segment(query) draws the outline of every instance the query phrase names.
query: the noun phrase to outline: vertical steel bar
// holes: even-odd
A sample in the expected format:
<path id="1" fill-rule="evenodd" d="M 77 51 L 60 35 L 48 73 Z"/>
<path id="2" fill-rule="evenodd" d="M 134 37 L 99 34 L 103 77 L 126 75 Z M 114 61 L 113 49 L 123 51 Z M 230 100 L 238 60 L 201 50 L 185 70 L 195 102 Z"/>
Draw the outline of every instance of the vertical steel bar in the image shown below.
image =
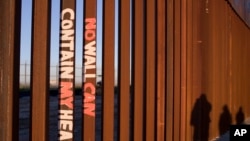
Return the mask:
<path id="1" fill-rule="evenodd" d="M 185 122 L 187 128 L 186 129 L 186 140 L 191 140 L 192 138 L 192 131 L 190 127 L 191 113 L 193 107 L 192 103 L 193 85 L 193 63 L 192 59 L 193 55 L 193 44 L 194 40 L 193 35 L 193 25 L 194 21 L 193 14 L 193 7 L 195 6 L 192 4 L 196 2 L 192 1 L 187 3 L 187 40 L 187 94 L 186 92 L 187 98 L 187 104 L 186 110 L 187 114 L 186 119 L 187 117 L 186 124 Z"/>
<path id="2" fill-rule="evenodd" d="M 165 29 L 165 17 L 166 19 L 165 12 L 165 0 L 158 0 L 157 3 L 157 28 L 157 33 L 156 37 L 157 43 L 157 76 L 156 80 L 157 86 L 157 101 L 156 99 L 157 105 L 157 130 L 157 141 L 164 141 L 165 139 L 165 94 L 166 94 L 165 89 L 165 78 L 166 80 L 165 73 L 165 63 L 166 65 L 165 58 L 165 51 L 166 47 L 165 34 L 166 36 Z"/>
<path id="3" fill-rule="evenodd" d="M 118 82 L 119 94 L 118 92 L 119 99 L 119 103 L 118 101 L 119 107 L 119 123 L 118 127 L 119 131 L 118 135 L 119 141 L 129 141 L 129 134 L 130 122 L 129 124 L 130 118 L 129 114 L 130 100 L 130 1 L 128 0 L 121 0 L 119 3 L 119 20 L 118 47 L 119 48 L 118 55 L 119 60 L 118 69 Z"/>
<path id="4" fill-rule="evenodd" d="M 49 87 L 49 83 L 50 51 L 50 7 L 50 0 L 34 0 L 33 5 L 32 38 L 31 71 L 31 122 L 30 139 L 38 141 L 48 141 L 48 113 Z"/>
<path id="5" fill-rule="evenodd" d="M 104 6 L 103 11 L 103 41 L 103 68 L 102 72 L 103 78 L 103 108 L 102 112 L 103 112 L 102 126 L 103 126 L 102 136 L 102 140 L 105 141 L 112 141 L 114 138 L 114 32 L 115 24 L 114 26 L 115 20 L 115 14 L 114 16 L 115 10 L 115 1 L 113 0 L 106 0 L 102 2 Z"/>
<path id="6" fill-rule="evenodd" d="M 18 141 L 19 125 L 19 110 L 18 112 L 19 106 L 19 77 L 20 55 L 20 38 L 21 16 L 21 1 L 17 0 L 11 0 L 7 1 L 0 1 L 0 7 L 1 11 L 0 18 L 0 41 L 1 45 L 0 50 L 0 104 L 1 102 L 0 111 L 0 140 L 5 141 L 14 141 L 12 140 Z"/>
<path id="7" fill-rule="evenodd" d="M 173 108 L 173 97 L 174 91 L 173 86 L 174 88 L 173 82 L 173 78 L 174 74 L 173 69 L 174 71 L 173 65 L 173 61 L 174 61 L 173 57 L 174 51 L 174 10 L 174 0 L 168 0 L 166 3 L 166 10 L 167 20 L 166 26 L 167 24 L 166 32 L 167 36 L 166 37 L 167 44 L 166 53 L 167 57 L 166 58 L 166 81 L 166 133 L 166 140 L 172 141 L 173 139 L 173 125 L 174 127 L 173 116 L 174 113 Z"/>
<path id="8" fill-rule="evenodd" d="M 175 0 L 174 3 L 174 42 L 174 81 L 174 103 L 174 113 L 173 124 L 174 122 L 173 131 L 173 141 L 180 141 L 180 82 L 180 72 L 181 74 L 180 67 L 181 63 L 180 56 L 180 42 L 181 44 L 180 37 L 180 7 L 181 3 L 179 2 L 182 0 Z"/>
<path id="9" fill-rule="evenodd" d="M 181 100 L 180 102 L 181 106 L 180 107 L 180 111 L 181 115 L 180 120 L 180 141 L 185 141 L 186 139 L 186 124 L 187 120 L 186 113 L 186 108 L 187 92 L 186 94 L 187 88 L 187 51 L 186 46 L 187 48 L 187 34 L 186 30 L 187 22 L 187 0 L 181 0 L 181 9 L 180 7 L 181 15 L 181 38 L 180 36 L 181 42 L 181 56 L 180 54 L 181 62 L 181 78 L 180 91 L 181 97 L 180 95 Z"/>
<path id="10" fill-rule="evenodd" d="M 61 3 L 61 11 L 60 18 L 61 22 L 60 31 L 60 54 L 59 73 L 60 71 L 59 78 L 59 122 L 58 120 L 59 126 L 59 135 L 58 139 L 60 140 L 69 141 L 73 141 L 74 137 L 73 138 L 74 128 L 73 119 L 74 119 L 73 115 L 74 115 L 74 98 L 75 76 L 75 22 L 76 12 L 75 7 L 75 0 L 62 0 Z"/>
<path id="11" fill-rule="evenodd" d="M 144 84 L 143 84 L 145 79 L 144 76 L 145 72 L 144 67 L 145 69 L 144 60 L 144 55 L 145 49 L 144 51 L 145 41 L 145 17 L 144 8 L 145 4 L 143 0 L 134 0 L 132 6 L 133 6 L 132 10 L 133 14 L 132 15 L 133 19 L 132 26 L 132 56 L 132 77 L 133 97 L 133 101 L 134 105 L 133 114 L 134 114 L 133 119 L 133 140 L 136 141 L 143 141 L 145 140 L 144 133 L 144 106 L 143 108 L 144 102 L 144 97 L 145 99 L 144 92 Z"/>
<path id="12" fill-rule="evenodd" d="M 155 24 L 156 18 L 156 5 L 155 1 L 150 0 L 146 0 L 146 15 L 147 13 L 146 20 L 146 136 L 145 140 L 148 141 L 154 141 L 155 139 L 155 113 L 156 115 L 155 108 L 155 89 L 155 81 L 156 76 L 155 78 L 156 73 L 155 68 L 156 68 L 155 61 L 156 40 L 156 22 Z"/>
<path id="13" fill-rule="evenodd" d="M 83 65 L 83 96 L 84 97 L 83 104 L 83 137 L 84 141 L 88 141 L 89 140 L 94 141 L 95 139 L 95 105 L 96 83 L 96 9 L 97 5 L 96 0 L 86 0 L 84 6 L 85 11 L 84 14 L 84 37 L 83 58 L 84 56 Z"/>

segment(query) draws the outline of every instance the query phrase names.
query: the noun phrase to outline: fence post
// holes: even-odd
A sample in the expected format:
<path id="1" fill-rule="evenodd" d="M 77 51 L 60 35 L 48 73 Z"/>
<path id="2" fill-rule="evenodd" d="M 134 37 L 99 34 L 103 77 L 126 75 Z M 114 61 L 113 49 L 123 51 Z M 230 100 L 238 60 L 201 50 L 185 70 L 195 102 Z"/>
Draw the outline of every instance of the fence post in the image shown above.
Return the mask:
<path id="1" fill-rule="evenodd" d="M 130 116 L 129 108 L 130 102 L 130 1 L 126 0 L 121 0 L 119 3 L 119 19 L 118 28 L 119 26 L 118 33 L 118 63 L 119 61 L 118 68 L 118 91 L 119 89 L 118 96 L 118 104 L 119 110 L 118 123 L 118 135 L 119 141 L 128 141 L 130 136 L 130 130 L 129 132 L 130 126 L 129 127 L 130 120 L 129 122 Z"/>
<path id="2" fill-rule="evenodd" d="M 48 106 L 49 96 L 49 67 L 50 55 L 49 51 L 50 43 L 50 8 L 51 0 L 34 0 L 33 3 L 33 10 L 32 33 L 32 50 L 31 59 L 32 57 L 31 64 L 31 102 L 32 106 L 31 107 L 31 122 L 30 139 L 33 141 L 48 141 L 48 116 L 49 110 Z"/>
<path id="3" fill-rule="evenodd" d="M 18 111 L 19 105 L 18 101 L 19 95 L 19 71 L 20 49 L 20 25 L 21 1 L 17 0 L 2 0 L 0 3 L 1 14 L 0 15 L 0 41 L 1 45 L 0 50 L 0 104 L 1 102 L 0 111 L 0 141 L 18 141 L 18 129 L 19 131 L 18 122 L 18 116 L 19 118 Z"/>
<path id="4" fill-rule="evenodd" d="M 102 133 L 102 140 L 104 141 L 108 141 L 113 140 L 114 134 L 114 128 L 113 130 L 114 124 L 114 115 L 113 117 L 114 111 L 114 106 L 110 103 L 114 103 L 114 51 L 114 27 L 115 13 L 114 15 L 115 7 L 115 1 L 113 0 L 105 0 L 107 1 L 103 1 L 103 49 L 102 47 L 103 53 L 103 66 L 102 70 L 103 80 L 103 89 L 102 87 L 103 95 L 103 103 L 102 107 L 103 117 L 102 128 L 103 126 Z"/>
<path id="5" fill-rule="evenodd" d="M 83 76 L 83 99 L 84 97 L 83 104 L 83 140 L 95 140 L 95 114 L 96 116 L 95 107 L 95 103 L 96 81 L 96 61 L 89 61 L 93 59 L 95 60 L 96 60 L 96 29 L 96 20 L 97 1 L 93 0 L 86 0 L 84 4 L 84 29 L 83 36 L 84 34 L 83 60 L 83 66 L 84 70 L 82 74 Z M 92 59 L 88 59 L 88 58 L 92 58 Z"/>
<path id="6" fill-rule="evenodd" d="M 76 25 L 75 27 L 76 21 L 76 0 L 62 0 L 61 2 L 60 13 L 60 24 L 61 22 L 60 29 L 60 41 L 59 50 L 60 54 L 59 61 L 60 59 L 59 70 L 59 110 L 58 125 L 59 123 L 58 140 L 74 141 L 74 135 L 73 137 L 74 131 L 74 107 L 75 91 L 74 93 L 75 83 L 75 37 Z"/>
<path id="7" fill-rule="evenodd" d="M 173 105 L 174 87 L 173 83 L 174 79 L 174 65 L 173 67 L 174 58 L 173 53 L 174 55 L 174 0 L 170 0 L 166 1 L 166 42 L 167 40 L 166 47 L 166 75 L 166 110 L 165 108 L 166 115 L 165 119 L 166 123 L 165 132 L 166 136 L 166 140 L 173 140 L 173 124 L 174 126 L 173 117 L 174 112 L 173 109 Z"/>
<path id="8" fill-rule="evenodd" d="M 133 140 L 140 141 L 141 141 L 145 140 L 144 133 L 144 126 L 145 128 L 144 121 L 144 103 L 143 99 L 145 99 L 145 92 L 144 88 L 145 88 L 144 84 L 143 84 L 145 80 L 145 70 L 144 72 L 145 64 L 144 57 L 145 35 L 144 37 L 145 31 L 145 15 L 144 10 L 145 2 L 142 0 L 138 0 L 134 1 L 131 2 L 133 2 L 132 7 L 133 5 L 132 12 L 132 48 L 131 46 L 132 54 L 132 73 L 131 71 L 132 76 L 133 104 L 134 102 L 133 109 L 133 131 L 131 136 L 133 136 Z"/>

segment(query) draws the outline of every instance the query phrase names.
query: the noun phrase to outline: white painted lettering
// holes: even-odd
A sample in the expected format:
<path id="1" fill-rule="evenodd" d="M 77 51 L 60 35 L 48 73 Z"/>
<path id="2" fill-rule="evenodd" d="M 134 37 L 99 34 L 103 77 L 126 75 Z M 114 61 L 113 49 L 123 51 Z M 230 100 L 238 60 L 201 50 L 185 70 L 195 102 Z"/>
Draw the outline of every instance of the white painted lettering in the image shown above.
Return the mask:
<path id="1" fill-rule="evenodd" d="M 85 55 L 97 56 L 96 55 L 96 45 L 95 47 L 96 41 L 91 41 L 93 42 L 89 42 L 89 43 L 85 45 Z"/>
<path id="2" fill-rule="evenodd" d="M 65 40 L 66 41 L 70 40 L 70 41 L 74 40 L 74 30 L 72 29 L 68 29 L 70 30 L 62 30 L 61 33 L 61 40 Z"/>
<path id="3" fill-rule="evenodd" d="M 67 79 L 73 79 L 73 67 L 61 67 L 61 73 L 60 78 Z"/>
<path id="4" fill-rule="evenodd" d="M 73 110 L 59 110 L 60 117 L 59 115 L 60 119 L 73 119 L 73 115 L 71 114 L 73 114 Z"/>
<path id="5" fill-rule="evenodd" d="M 69 51 L 61 51 L 60 54 L 61 54 L 60 61 L 63 61 L 73 58 L 73 54 L 74 56 L 73 52 Z M 72 61 L 71 60 L 71 62 L 72 62 Z"/>
<path id="6" fill-rule="evenodd" d="M 61 19 L 64 19 L 64 17 L 67 13 L 71 16 L 70 17 L 69 19 L 74 20 L 75 17 L 74 10 L 69 8 L 67 8 L 63 10 L 61 15 Z"/>
<path id="7" fill-rule="evenodd" d="M 63 140 L 72 139 L 73 135 L 72 136 L 72 132 L 69 132 L 60 130 L 59 134 L 60 132 L 60 135 L 59 140 Z"/>

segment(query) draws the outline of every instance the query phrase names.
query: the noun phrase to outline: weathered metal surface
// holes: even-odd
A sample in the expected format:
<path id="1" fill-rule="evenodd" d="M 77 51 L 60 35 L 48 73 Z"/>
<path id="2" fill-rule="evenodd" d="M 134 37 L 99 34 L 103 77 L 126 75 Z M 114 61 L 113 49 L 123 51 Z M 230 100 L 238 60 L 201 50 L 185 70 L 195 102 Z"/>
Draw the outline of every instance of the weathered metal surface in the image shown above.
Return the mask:
<path id="1" fill-rule="evenodd" d="M 181 20 L 180 35 L 181 33 L 180 40 L 181 47 L 180 58 L 181 56 L 180 63 L 180 68 L 181 72 L 180 77 L 181 77 L 180 86 L 180 109 L 181 107 L 180 114 L 180 136 L 180 141 L 186 141 L 186 114 L 186 109 L 187 103 L 186 105 L 187 95 L 187 73 L 187 13 L 187 5 L 188 1 L 186 0 L 182 0 L 181 3 L 180 8 L 182 9 L 180 10 L 181 16 Z"/>
<path id="2" fill-rule="evenodd" d="M 165 90 L 166 84 L 166 75 L 165 73 L 166 67 L 166 20 L 165 12 L 166 12 L 165 4 L 165 0 L 158 0 L 157 3 L 157 16 L 156 25 L 157 33 L 156 38 L 157 44 L 156 55 L 157 53 L 156 62 L 157 67 L 156 74 L 156 85 L 157 83 L 156 90 L 157 96 L 156 100 L 157 112 L 157 120 L 156 133 L 157 141 L 164 141 L 165 139 L 165 128 L 166 124 L 165 117 L 165 112 L 166 88 Z"/>
<path id="3" fill-rule="evenodd" d="M 74 139 L 73 132 L 74 134 L 74 116 L 73 118 L 74 112 L 74 101 L 75 95 L 74 97 L 75 81 L 75 27 L 76 29 L 75 23 L 76 11 L 75 0 L 62 0 L 61 2 L 60 13 L 60 43 L 59 47 L 60 55 L 59 62 L 60 60 L 59 67 L 59 115 L 58 119 L 59 131 L 58 136 L 59 134 L 58 140 L 71 141 L 75 140 Z"/>
<path id="4" fill-rule="evenodd" d="M 97 42 L 96 38 L 97 32 L 96 33 L 97 21 L 96 15 L 97 5 L 96 0 L 86 0 L 84 6 L 85 11 L 84 12 L 85 16 L 84 17 L 84 34 L 83 61 L 83 112 L 83 134 L 82 134 L 84 141 L 94 141 L 95 139 L 95 121 L 96 113 L 95 109 L 96 105 L 95 106 L 96 84 L 96 48 Z"/>
<path id="5" fill-rule="evenodd" d="M 167 41 L 166 46 L 166 73 L 165 71 L 166 79 L 166 108 L 165 106 L 166 114 L 166 120 L 165 118 L 166 124 L 166 130 L 165 132 L 167 141 L 172 141 L 173 139 L 173 128 L 174 124 L 173 119 L 174 111 L 173 106 L 174 86 L 173 82 L 174 80 L 174 68 L 173 64 L 174 58 L 174 16 L 174 0 L 167 0 L 166 3 L 166 31 L 165 29 L 166 34 L 166 38 L 165 40 Z"/>
<path id="6" fill-rule="evenodd" d="M 187 82 L 186 89 L 186 93 L 187 97 L 186 102 L 186 109 L 192 109 L 192 105 L 188 102 L 190 102 L 192 98 L 193 97 L 189 95 L 192 95 L 192 86 L 193 77 L 190 72 L 194 71 L 193 70 L 193 63 L 192 59 L 187 59 L 190 58 L 191 58 L 193 54 L 192 55 L 193 48 L 192 50 L 193 44 L 193 39 L 194 37 L 192 36 L 194 31 L 194 27 L 196 27 L 196 24 L 194 16 L 192 14 L 193 10 L 195 12 L 196 10 L 192 8 L 196 5 L 187 1 L 187 16 L 186 14 L 188 20 L 186 22 L 187 26 L 186 24 L 187 31 L 186 29 L 187 35 L 186 50 L 187 68 L 186 66 L 187 71 L 186 76 L 187 79 L 186 84 Z M 186 122 L 184 123 L 186 127 L 188 127 L 190 126 L 190 122 L 191 113 L 186 111 Z M 192 130 L 190 130 L 186 129 L 186 139 L 191 139 L 192 137 Z"/>
<path id="7" fill-rule="evenodd" d="M 130 128 L 130 111 L 129 113 L 130 107 L 130 11 L 130 1 L 126 0 L 121 0 L 119 3 L 119 25 L 118 23 L 119 29 L 118 34 L 118 91 L 119 89 L 118 95 L 119 101 L 118 99 L 119 105 L 118 128 L 119 131 L 118 136 L 118 140 L 121 141 L 129 141 L 130 136 L 129 132 Z"/>
<path id="8" fill-rule="evenodd" d="M 215 0 L 203 1 L 195 0 L 192 4 L 188 3 L 187 17 L 190 17 L 187 23 L 187 70 L 187 105 L 186 110 L 187 114 L 186 125 L 186 140 L 211 140 L 227 131 L 230 124 L 237 124 L 237 119 L 236 118 L 240 111 L 240 107 L 245 110 L 242 111 L 245 117 L 249 117 L 249 107 L 245 99 L 249 99 L 248 91 L 249 83 L 246 78 L 249 74 L 249 65 L 246 52 L 249 52 L 249 29 L 237 14 L 227 1 L 217 1 Z"/>
<path id="9" fill-rule="evenodd" d="M 103 104 L 102 108 L 103 118 L 102 127 L 103 125 L 102 132 L 102 140 L 105 141 L 112 141 L 114 138 L 114 45 L 115 41 L 114 43 L 115 16 L 115 1 L 113 0 L 107 0 L 103 1 L 103 50 L 103 67 L 102 71 L 103 79 L 103 86 L 102 90 L 103 94 Z"/>
<path id="10" fill-rule="evenodd" d="M 19 125 L 18 119 L 19 115 L 19 81 L 20 47 L 20 42 L 21 10 L 21 1 L 10 0 L 8 1 L 0 1 L 0 7 L 1 11 L 0 18 L 0 41 L 1 45 L 0 50 L 0 104 L 1 102 L 0 111 L 0 140 L 7 141 L 14 141 L 12 140 L 18 141 Z"/>
<path id="11" fill-rule="evenodd" d="M 35 0 L 33 2 L 33 6 L 32 37 L 31 70 L 31 120 L 30 139 L 38 141 L 47 141 L 48 139 L 49 128 L 48 127 L 48 116 L 49 111 L 48 107 L 49 95 L 49 84 L 50 52 L 50 7 L 50 0 L 43 1 L 45 0 Z"/>
<path id="12" fill-rule="evenodd" d="M 145 139 L 144 133 L 145 125 L 144 112 L 145 114 L 144 108 L 145 90 L 145 86 L 143 85 L 145 80 L 145 65 L 144 61 L 145 43 L 145 15 L 144 11 L 145 7 L 145 4 L 143 0 L 135 0 L 137 1 L 133 1 L 132 16 L 132 62 L 131 60 L 132 66 L 132 72 L 131 70 L 132 76 L 131 80 L 132 84 L 133 106 L 133 123 L 132 127 L 133 131 L 132 133 L 133 139 L 135 141 L 144 141 Z"/>
<path id="13" fill-rule="evenodd" d="M 173 94 L 174 92 L 173 99 L 174 112 L 173 115 L 173 124 L 174 122 L 173 129 L 173 141 L 180 141 L 180 136 L 181 124 L 180 126 L 181 115 L 180 110 L 181 112 L 181 105 L 180 101 L 181 95 L 181 86 L 180 88 L 181 80 L 181 0 L 175 0 L 174 3 L 174 41 L 173 48 L 174 46 L 173 53 L 173 88 L 174 86 Z"/>
<path id="14" fill-rule="evenodd" d="M 155 104 L 156 94 L 155 90 L 156 86 L 156 78 L 155 76 L 156 72 L 155 67 L 156 69 L 156 63 L 155 65 L 156 59 L 155 53 L 156 49 L 156 13 L 155 15 L 156 7 L 156 2 L 151 0 L 147 0 L 146 3 L 146 50 L 145 54 L 146 68 L 146 77 L 145 81 L 146 97 L 145 101 L 146 103 L 145 108 L 146 108 L 145 112 L 146 119 L 145 140 L 148 141 L 154 141 L 155 139 L 156 130 L 154 129 L 155 127 L 156 121 L 155 123 L 156 118 L 155 111 Z"/>

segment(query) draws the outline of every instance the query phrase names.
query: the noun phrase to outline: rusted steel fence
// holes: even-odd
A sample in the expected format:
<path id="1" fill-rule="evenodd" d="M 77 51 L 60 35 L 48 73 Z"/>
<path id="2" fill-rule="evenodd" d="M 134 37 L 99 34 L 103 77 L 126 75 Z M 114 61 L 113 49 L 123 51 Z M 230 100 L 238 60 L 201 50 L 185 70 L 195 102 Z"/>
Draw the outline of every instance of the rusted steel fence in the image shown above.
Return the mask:
<path id="1" fill-rule="evenodd" d="M 10 0 L 10 1 L 0 1 L 0 7 L 3 11 L 0 17 L 1 18 L 0 23 L 0 44 L 1 42 L 0 52 L 0 101 L 2 105 L 0 107 L 0 112 L 3 112 L 0 116 L 0 124 L 1 128 L 0 135 L 0 140 L 18 140 L 18 121 L 19 113 L 18 115 L 19 96 L 18 98 L 19 93 L 18 89 L 19 85 L 19 62 L 20 56 L 19 58 L 20 46 L 20 24 L 21 5 L 21 1 Z"/>
<path id="2" fill-rule="evenodd" d="M 75 86 L 75 51 L 76 13 L 76 0 L 61 0 L 60 19 L 60 45 L 56 48 L 60 49 L 59 68 L 58 123 L 57 140 L 71 141 L 76 140 L 92 141 L 96 140 L 109 141 L 117 140 L 122 141 L 132 140 L 137 141 L 172 141 L 211 140 L 221 135 L 227 131 L 230 124 L 242 123 L 245 118 L 250 116 L 250 107 L 249 103 L 250 95 L 250 66 L 249 62 L 250 42 L 249 18 L 250 12 L 245 8 L 244 17 L 235 10 L 235 2 L 222 0 L 146 0 L 102 0 L 102 21 L 97 21 L 97 6 L 100 1 L 84 0 L 83 33 L 83 49 L 82 72 L 83 76 L 82 95 L 82 113 L 75 113 L 74 103 L 76 99 Z M 0 7 L 3 11 L 0 18 L 0 104 L 0 140 L 7 141 L 18 141 L 19 77 L 20 55 L 20 40 L 21 2 L 17 0 L 1 0 Z M 31 119 L 29 140 L 36 141 L 49 141 L 49 97 L 50 38 L 51 0 L 33 0 L 32 15 L 31 88 Z M 102 102 L 101 116 L 97 122 L 97 111 L 96 104 L 97 96 L 96 53 L 98 49 L 102 50 L 102 81 L 100 95 Z M 81 138 L 75 138 L 75 128 L 78 124 L 82 127 Z M 97 48 L 97 34 L 102 34 L 102 48 Z M 81 115 L 82 123 L 75 123 L 74 119 L 77 114 Z M 117 87 L 115 85 L 115 70 L 119 71 Z M 116 48 L 118 53 L 118 61 L 117 70 L 115 64 Z M 96 126 L 101 126 L 101 133 L 96 132 Z M 247 8 L 249 1 L 245 0 L 243 5 Z M 98 30 L 97 23 L 102 22 L 102 27 Z M 114 19 L 117 12 L 118 20 Z M 119 31 L 114 30 L 116 25 Z M 241 119 L 237 118 L 241 114 Z"/>
<path id="3" fill-rule="evenodd" d="M 249 43 L 250 32 L 249 28 L 231 6 L 228 1 L 221 1 L 211 0 L 203 1 L 195 0 L 192 4 L 188 4 L 186 17 L 188 20 L 184 29 L 187 33 L 186 52 L 186 60 L 187 66 L 185 70 L 187 72 L 186 93 L 187 97 L 186 102 L 186 120 L 184 121 L 186 129 L 185 131 L 187 140 L 211 140 L 225 133 L 229 128 L 229 124 L 240 124 L 244 119 L 239 120 L 239 116 L 247 118 L 250 114 L 249 103 L 246 99 L 249 99 L 249 88 L 250 84 L 248 80 L 249 74 L 249 57 L 248 53 L 250 48 Z M 250 15 L 249 11 L 247 14 Z"/>

